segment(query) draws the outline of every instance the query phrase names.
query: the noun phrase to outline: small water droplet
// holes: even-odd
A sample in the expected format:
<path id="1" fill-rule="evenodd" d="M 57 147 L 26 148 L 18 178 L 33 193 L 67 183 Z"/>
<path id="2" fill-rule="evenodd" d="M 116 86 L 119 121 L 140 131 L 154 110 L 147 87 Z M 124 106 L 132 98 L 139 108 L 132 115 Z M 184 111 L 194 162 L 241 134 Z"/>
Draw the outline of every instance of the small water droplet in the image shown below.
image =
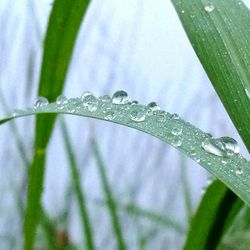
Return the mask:
<path id="1" fill-rule="evenodd" d="M 147 106 L 147 115 L 152 115 L 156 113 L 156 112 L 160 110 L 160 108 L 156 102 L 150 102 Z"/>
<path id="2" fill-rule="evenodd" d="M 132 110 L 130 114 L 130 118 L 131 120 L 136 122 L 140 122 L 144 121 L 146 117 L 146 113 L 144 107 L 134 107 L 136 108 Z"/>
<path id="3" fill-rule="evenodd" d="M 34 100 L 34 107 L 35 109 L 42 108 L 43 108 L 50 103 L 48 102 L 47 98 L 41 96 L 37 98 Z"/>
<path id="4" fill-rule="evenodd" d="M 176 147 L 180 147 L 182 144 L 182 143 L 181 139 L 177 138 L 174 138 L 172 141 L 172 145 Z"/>
<path id="5" fill-rule="evenodd" d="M 204 8 L 206 12 L 211 13 L 215 8 L 213 4 L 209 3 L 207 5 L 206 4 Z"/>
<path id="6" fill-rule="evenodd" d="M 207 138 L 202 142 L 201 146 L 205 151 L 211 154 L 219 156 L 223 156 L 225 155 L 224 148 L 223 144 L 219 141 L 213 138 Z"/>
<path id="7" fill-rule="evenodd" d="M 24 112 L 24 110 L 19 109 L 15 109 L 12 114 L 13 117 L 15 117 L 23 114 Z"/>
<path id="8" fill-rule="evenodd" d="M 62 95 L 61 95 L 57 97 L 56 102 L 57 105 L 62 106 L 68 103 L 68 100 L 66 96 Z"/>
<path id="9" fill-rule="evenodd" d="M 240 152 L 240 149 L 237 141 L 234 139 L 230 137 L 222 137 L 218 138 L 218 142 L 219 140 L 223 145 L 226 150 L 226 153 L 229 155 L 233 155 L 234 153 L 237 154 Z"/>
<path id="10" fill-rule="evenodd" d="M 105 114 L 105 119 L 110 120 L 112 120 L 116 117 L 115 112 L 110 110 L 111 111 L 107 111 Z"/>
<path id="11" fill-rule="evenodd" d="M 133 100 L 131 103 L 131 105 L 137 105 L 138 103 L 138 101 L 137 100 Z"/>
<path id="12" fill-rule="evenodd" d="M 180 118 L 181 117 L 177 114 L 175 113 L 171 115 L 171 118 L 175 120 L 179 120 Z"/>
<path id="13" fill-rule="evenodd" d="M 238 167 L 236 170 L 236 174 L 239 175 L 243 174 L 243 172 L 242 168 Z"/>
<path id="14" fill-rule="evenodd" d="M 108 103 L 111 102 L 111 97 L 107 95 L 106 95 L 99 97 L 99 100 L 104 103 Z"/>
<path id="15" fill-rule="evenodd" d="M 176 127 L 172 129 L 171 132 L 173 135 L 178 136 L 176 135 L 181 135 L 182 133 L 182 127 Z"/>
<path id="16" fill-rule="evenodd" d="M 86 108 L 91 112 L 93 112 L 97 110 L 98 101 L 97 100 L 95 96 L 90 92 L 84 92 L 82 96 L 81 95 L 82 105 Z"/>
<path id="17" fill-rule="evenodd" d="M 115 92 L 112 97 L 112 102 L 115 104 L 126 104 L 129 100 L 129 98 L 127 92 L 123 91 L 124 90 L 120 90 L 116 92 Z"/>
<path id="18" fill-rule="evenodd" d="M 250 86 L 249 86 L 245 88 L 245 92 L 250 100 Z"/>
<path id="19" fill-rule="evenodd" d="M 185 10 L 181 10 L 181 13 L 184 14 L 185 12 Z"/>

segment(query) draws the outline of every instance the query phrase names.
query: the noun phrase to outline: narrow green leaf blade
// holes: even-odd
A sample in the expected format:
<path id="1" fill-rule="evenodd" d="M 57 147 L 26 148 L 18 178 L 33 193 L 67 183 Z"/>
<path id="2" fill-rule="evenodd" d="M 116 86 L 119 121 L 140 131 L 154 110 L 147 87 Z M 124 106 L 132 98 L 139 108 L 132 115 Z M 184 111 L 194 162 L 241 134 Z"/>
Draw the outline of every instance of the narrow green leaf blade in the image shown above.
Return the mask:
<path id="1" fill-rule="evenodd" d="M 75 157 L 73 148 L 69 135 L 68 130 L 64 121 L 62 121 L 61 124 L 62 134 L 64 142 L 67 152 L 71 174 L 71 177 L 77 199 L 81 217 L 83 232 L 85 236 L 86 244 L 85 248 L 88 250 L 92 250 L 95 249 L 93 237 L 93 230 L 91 226 L 90 220 L 90 216 L 88 211 L 86 202 L 85 193 L 83 189 L 82 188 L 80 180 L 80 174 L 78 170 L 77 161 Z"/>
<path id="2" fill-rule="evenodd" d="M 250 206 L 250 162 L 244 158 L 239 154 L 231 152 L 229 156 L 226 150 L 219 153 L 223 154 L 220 156 L 213 154 L 202 147 L 202 143 L 211 137 L 209 135 L 185 121 L 175 114 L 171 114 L 161 110 L 152 115 L 147 115 L 147 107 L 139 104 L 137 105 L 125 104 L 121 105 L 117 105 L 111 102 L 108 104 L 99 99 L 95 110 L 89 110 L 83 102 L 79 98 L 68 99 L 68 103 L 62 107 L 56 103 L 52 103 L 41 109 L 29 109 L 13 116 L 7 117 L 3 120 L 10 120 L 19 117 L 35 114 L 56 113 L 71 114 L 99 119 L 109 121 L 130 127 L 142 131 L 160 139 L 165 142 L 173 146 L 194 160 L 210 172 L 229 187 L 233 191 L 244 201 Z M 144 112 L 145 116 L 144 120 L 135 120 L 135 116 L 141 116 Z M 182 132 L 178 135 L 174 135 L 177 129 Z"/>
<path id="3" fill-rule="evenodd" d="M 106 174 L 106 170 L 103 161 L 101 154 L 98 147 L 97 143 L 94 138 L 93 138 L 91 142 L 92 149 L 94 154 L 98 169 L 104 194 L 106 199 L 107 205 L 110 215 L 112 221 L 113 231 L 117 241 L 117 249 L 122 250 L 123 250 L 127 249 L 125 241 L 123 235 L 122 230 L 119 219 L 117 207 L 114 198 L 113 199 L 112 189 L 110 185 Z"/>
<path id="4" fill-rule="evenodd" d="M 38 95 L 46 97 L 50 101 L 55 101 L 55 99 L 62 91 L 73 50 L 75 42 L 80 26 L 90 0 L 77 0 L 73 1 L 69 0 L 55 0 L 53 6 L 49 21 L 44 45 L 44 49 L 40 79 Z M 40 211 L 40 202 L 43 189 L 43 185 L 44 171 L 46 159 L 46 147 L 49 141 L 55 121 L 55 115 L 50 115 L 46 117 L 38 116 L 36 121 L 35 142 L 35 148 L 33 161 L 30 167 L 28 178 L 28 191 L 27 206 L 24 227 L 24 234 L 25 238 L 24 243 L 24 249 L 29 250 L 33 248 L 34 239 Z"/>
<path id="5" fill-rule="evenodd" d="M 202 200 L 192 221 L 189 233 L 188 234 L 184 249 L 187 250 L 194 250 L 192 249 L 203 250 L 216 249 L 223 235 L 230 225 L 240 209 L 244 203 L 232 192 L 222 183 L 220 181 L 216 180 L 208 187 L 206 192 L 202 199 Z"/>
<path id="6" fill-rule="evenodd" d="M 250 73 L 249 69 L 250 65 L 250 31 L 249 27 L 250 19 L 250 13 L 247 7 L 240 0 L 228 0 L 224 1 L 220 0 L 192 0 L 188 1 L 182 0 L 171 0 L 194 49 L 209 77 L 215 89 L 248 149 L 250 149 L 250 131 L 249 127 L 250 121 Z"/>

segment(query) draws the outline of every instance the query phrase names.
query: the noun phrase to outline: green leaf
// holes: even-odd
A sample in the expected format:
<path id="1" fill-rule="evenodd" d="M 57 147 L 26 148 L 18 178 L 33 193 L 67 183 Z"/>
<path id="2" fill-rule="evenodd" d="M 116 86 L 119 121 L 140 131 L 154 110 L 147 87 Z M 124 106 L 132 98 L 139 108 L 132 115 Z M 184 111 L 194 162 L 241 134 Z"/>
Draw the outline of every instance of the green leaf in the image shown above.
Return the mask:
<path id="1" fill-rule="evenodd" d="M 237 199 L 237 196 L 228 189 L 224 184 L 217 180 L 209 186 L 202 200 L 192 221 L 189 233 L 188 234 L 184 249 L 187 250 L 198 249 L 196 250 L 207 249 L 216 249 L 223 235 L 231 224 L 235 216 L 239 211 L 243 204 L 241 200 Z"/>
<path id="2" fill-rule="evenodd" d="M 80 26 L 90 0 L 77 0 L 73 1 L 69 0 L 55 0 L 49 20 L 47 31 L 44 44 L 44 49 L 38 95 L 40 96 L 44 96 L 51 101 L 55 101 L 55 99 L 62 91 L 73 50 L 75 42 Z M 55 115 L 48 115 L 50 116 L 42 117 L 38 116 L 36 123 L 34 154 L 33 161 L 30 167 L 28 178 L 28 191 L 27 206 L 24 227 L 24 249 L 31 250 L 33 246 L 40 209 L 40 202 L 43 189 L 43 185 L 46 157 L 46 148 L 51 135 L 55 120 Z"/>
<path id="3" fill-rule="evenodd" d="M 24 110 L 19 112 L 0 121 L 5 122 L 14 118 L 24 116 L 35 114 L 50 113 L 65 113 L 105 120 L 131 127 L 144 132 L 150 134 L 175 147 L 197 162 L 224 183 L 244 201 L 250 206 L 250 162 L 245 159 L 239 154 L 226 150 L 220 150 L 220 156 L 213 154 L 208 150 L 204 150 L 202 146 L 204 142 L 210 141 L 210 135 L 204 132 L 185 121 L 175 114 L 171 114 L 161 110 L 155 111 L 151 114 L 151 109 L 145 106 L 139 104 L 135 105 L 131 104 L 115 104 L 110 101 L 108 103 L 105 98 L 99 98 L 95 104 L 87 102 L 83 102 L 78 98 L 73 98 L 68 100 L 67 104 L 61 105 L 54 103 L 49 104 L 42 108 Z M 213 138 L 213 141 L 217 142 L 219 141 Z"/>
<path id="4" fill-rule="evenodd" d="M 71 174 L 72 183 L 74 187 L 77 198 L 79 208 L 80 212 L 83 230 L 83 232 L 85 236 L 86 244 L 85 249 L 91 250 L 95 249 L 93 237 L 93 230 L 91 226 L 90 220 L 90 216 L 88 212 L 86 202 L 85 193 L 81 186 L 80 178 L 80 174 L 79 173 L 76 159 L 74 153 L 73 147 L 71 144 L 69 135 L 68 130 L 64 121 L 62 121 L 61 124 L 62 134 L 68 157 Z"/>
<path id="5" fill-rule="evenodd" d="M 182 0 L 171 0 L 176 10 L 184 28 L 197 55 L 222 102 L 248 149 L 250 151 L 250 131 L 249 127 L 250 121 L 250 53 L 250 31 L 249 27 L 250 19 L 250 13 L 248 8 L 240 0 L 192 0 L 188 1 Z"/>
<path id="6" fill-rule="evenodd" d="M 119 219 L 116 203 L 113 197 L 112 190 L 109 183 L 102 157 L 97 144 L 94 138 L 92 138 L 91 143 L 92 148 L 96 161 L 101 181 L 102 187 L 105 197 L 107 203 L 107 207 L 109 211 L 112 222 L 113 230 L 115 238 L 116 236 L 117 244 L 117 249 L 122 250 L 123 250 L 127 249 L 124 238 L 122 232 L 122 230 Z"/>
<path id="7" fill-rule="evenodd" d="M 189 1 L 179 0 L 171 0 L 176 10 L 189 39 L 206 72 L 230 117 L 244 142 L 250 153 L 250 132 L 249 128 L 250 120 L 250 73 L 249 69 L 250 61 L 250 28 L 249 30 L 250 16 L 249 9 L 245 6 L 243 2 L 238 0 L 228 0 L 224 1 L 220 0 L 193 0 Z M 223 206 L 224 202 L 230 194 L 231 198 L 234 196 L 223 186 L 224 192 L 213 209 L 211 206 L 206 216 L 213 218 L 213 214 L 219 206 L 223 208 L 223 215 L 220 220 L 214 218 L 213 230 L 208 226 L 203 228 L 203 236 L 199 235 L 201 241 L 213 244 L 214 249 L 223 233 L 221 229 L 213 241 L 210 236 L 212 232 L 215 228 L 219 228 L 227 222 L 232 222 L 234 219 L 225 215 L 235 217 L 236 213 L 230 213 L 230 209 L 234 211 L 232 207 L 236 207 L 240 202 L 236 197 L 231 200 L 230 206 Z M 193 249 L 190 242 L 200 241 L 194 233 L 190 233 L 187 240 L 187 248 Z M 202 211 L 198 210 L 194 220 L 198 221 L 202 218 Z M 190 232 L 197 230 L 193 227 Z M 245 191 L 250 192 L 246 187 Z M 205 225 L 200 225 L 200 229 Z M 207 235 L 207 240 L 203 237 Z"/>

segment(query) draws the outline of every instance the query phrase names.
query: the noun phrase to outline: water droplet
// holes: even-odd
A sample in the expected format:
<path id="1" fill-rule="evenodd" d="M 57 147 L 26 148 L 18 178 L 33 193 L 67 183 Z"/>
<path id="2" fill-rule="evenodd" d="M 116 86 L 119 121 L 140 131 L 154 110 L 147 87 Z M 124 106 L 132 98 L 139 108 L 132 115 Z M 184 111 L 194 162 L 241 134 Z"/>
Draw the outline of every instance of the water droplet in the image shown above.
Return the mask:
<path id="1" fill-rule="evenodd" d="M 136 108 L 132 110 L 130 114 L 130 118 L 131 120 L 136 122 L 140 122 L 144 121 L 146 117 L 146 113 L 144 107 L 136 107 Z"/>
<path id="2" fill-rule="evenodd" d="M 84 92 L 82 96 L 81 97 L 82 103 L 85 108 L 86 108 L 91 112 L 93 112 L 97 110 L 98 101 L 97 100 L 95 96 L 90 92 Z"/>
<path id="3" fill-rule="evenodd" d="M 19 109 L 15 109 L 12 114 L 13 118 L 14 117 L 24 114 L 24 110 Z"/>
<path id="4" fill-rule="evenodd" d="M 236 170 L 236 174 L 239 175 L 243 174 L 243 172 L 242 168 L 238 167 Z"/>
<path id="5" fill-rule="evenodd" d="M 249 99 L 250 99 L 250 86 L 249 86 L 245 88 L 245 91 Z"/>
<path id="6" fill-rule="evenodd" d="M 111 102 L 111 97 L 107 95 L 106 95 L 99 97 L 99 100 L 104 103 L 108 103 Z"/>
<path id="7" fill-rule="evenodd" d="M 134 100 L 131 102 L 131 105 L 137 105 L 138 103 L 138 101 Z"/>
<path id="8" fill-rule="evenodd" d="M 176 136 L 182 134 L 182 127 L 176 127 L 172 129 L 171 132 L 172 134 Z"/>
<path id="9" fill-rule="evenodd" d="M 147 115 L 152 115 L 156 113 L 156 111 L 159 111 L 160 109 L 160 108 L 156 102 L 150 102 L 147 106 Z"/>
<path id="10" fill-rule="evenodd" d="M 175 120 L 179 120 L 180 118 L 181 117 L 177 114 L 175 113 L 171 115 L 171 118 Z"/>
<path id="11" fill-rule="evenodd" d="M 110 110 L 111 111 L 107 111 L 105 114 L 105 119 L 110 120 L 112 120 L 116 117 L 115 112 L 114 112 Z"/>
<path id="12" fill-rule="evenodd" d="M 211 13 L 215 8 L 213 4 L 209 3 L 204 7 L 204 8 L 206 12 Z"/>
<path id="13" fill-rule="evenodd" d="M 66 96 L 62 95 L 58 96 L 56 100 L 56 104 L 60 106 L 60 107 L 68 103 L 68 100 Z"/>
<path id="14" fill-rule="evenodd" d="M 115 104 L 126 104 L 129 100 L 129 98 L 127 92 L 123 91 L 124 90 L 120 90 L 116 92 L 115 92 L 112 97 L 112 102 Z"/>
<path id="15" fill-rule="evenodd" d="M 223 145 L 226 150 L 226 153 L 229 155 L 233 155 L 234 153 L 238 154 L 240 151 L 239 145 L 238 144 L 236 140 L 230 137 L 222 137 L 218 138 L 218 142 L 219 140 Z"/>
<path id="16" fill-rule="evenodd" d="M 184 14 L 186 12 L 183 10 L 181 10 L 181 13 Z"/>
<path id="17" fill-rule="evenodd" d="M 39 96 L 41 97 L 36 98 L 34 101 L 34 107 L 35 109 L 39 108 L 43 108 L 50 103 L 48 102 L 47 98 L 43 97 Z"/>
<path id="18" fill-rule="evenodd" d="M 174 138 L 172 141 L 172 145 L 176 147 L 180 147 L 182 145 L 182 141 L 178 138 Z"/>
<path id="19" fill-rule="evenodd" d="M 213 138 L 206 138 L 202 143 L 201 147 L 207 152 L 214 155 L 221 156 L 225 156 L 224 148 L 223 144 L 219 141 Z"/>

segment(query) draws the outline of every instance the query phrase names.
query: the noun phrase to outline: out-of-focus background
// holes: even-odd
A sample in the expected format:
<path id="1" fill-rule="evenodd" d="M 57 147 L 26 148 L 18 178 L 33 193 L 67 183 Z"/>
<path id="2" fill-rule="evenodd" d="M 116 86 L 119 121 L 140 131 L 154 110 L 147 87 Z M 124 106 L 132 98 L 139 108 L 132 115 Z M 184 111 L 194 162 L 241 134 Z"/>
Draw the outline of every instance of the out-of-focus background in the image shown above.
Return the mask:
<path id="1" fill-rule="evenodd" d="M 228 135 L 239 141 L 243 155 L 248 157 L 245 149 L 234 127 L 212 87 L 185 34 L 173 7 L 169 0 L 105 0 L 92 0 L 79 35 L 68 74 L 64 94 L 69 97 L 79 97 L 83 91 L 90 91 L 97 95 L 111 94 L 120 89 L 127 91 L 131 98 L 145 104 L 155 100 L 162 109 L 179 114 L 186 120 L 217 137 Z M 112 190 L 118 205 L 119 215 L 126 243 L 130 249 L 176 250 L 182 248 L 189 222 L 210 179 L 206 171 L 171 147 L 152 137 L 132 129 L 96 120 L 65 116 L 65 120 L 67 125 L 81 175 L 81 184 L 85 191 L 96 243 L 99 249 L 116 249 L 116 244 L 107 207 L 103 204 L 104 200 L 103 191 L 93 150 L 90 144 L 90 137 L 94 137 L 98 145 Z M 41 61 L 43 40 L 52 4 L 51 0 L 36 1 L 32 0 L 0 0 L 0 117 L 16 108 L 31 106 L 36 95 Z M 0 127 L 0 249 L 21 249 L 23 216 L 21 207 L 25 202 L 25 194 L 27 177 L 25 168 L 32 157 L 33 145 L 34 118 L 25 118 Z M 81 249 L 84 239 L 82 233 L 79 211 L 72 185 L 67 155 L 58 121 L 49 145 L 45 186 L 43 197 L 43 206 L 58 231 L 58 235 L 63 235 L 73 244 Z M 38 249 L 44 249 L 44 235 L 39 228 L 36 245 Z"/>

